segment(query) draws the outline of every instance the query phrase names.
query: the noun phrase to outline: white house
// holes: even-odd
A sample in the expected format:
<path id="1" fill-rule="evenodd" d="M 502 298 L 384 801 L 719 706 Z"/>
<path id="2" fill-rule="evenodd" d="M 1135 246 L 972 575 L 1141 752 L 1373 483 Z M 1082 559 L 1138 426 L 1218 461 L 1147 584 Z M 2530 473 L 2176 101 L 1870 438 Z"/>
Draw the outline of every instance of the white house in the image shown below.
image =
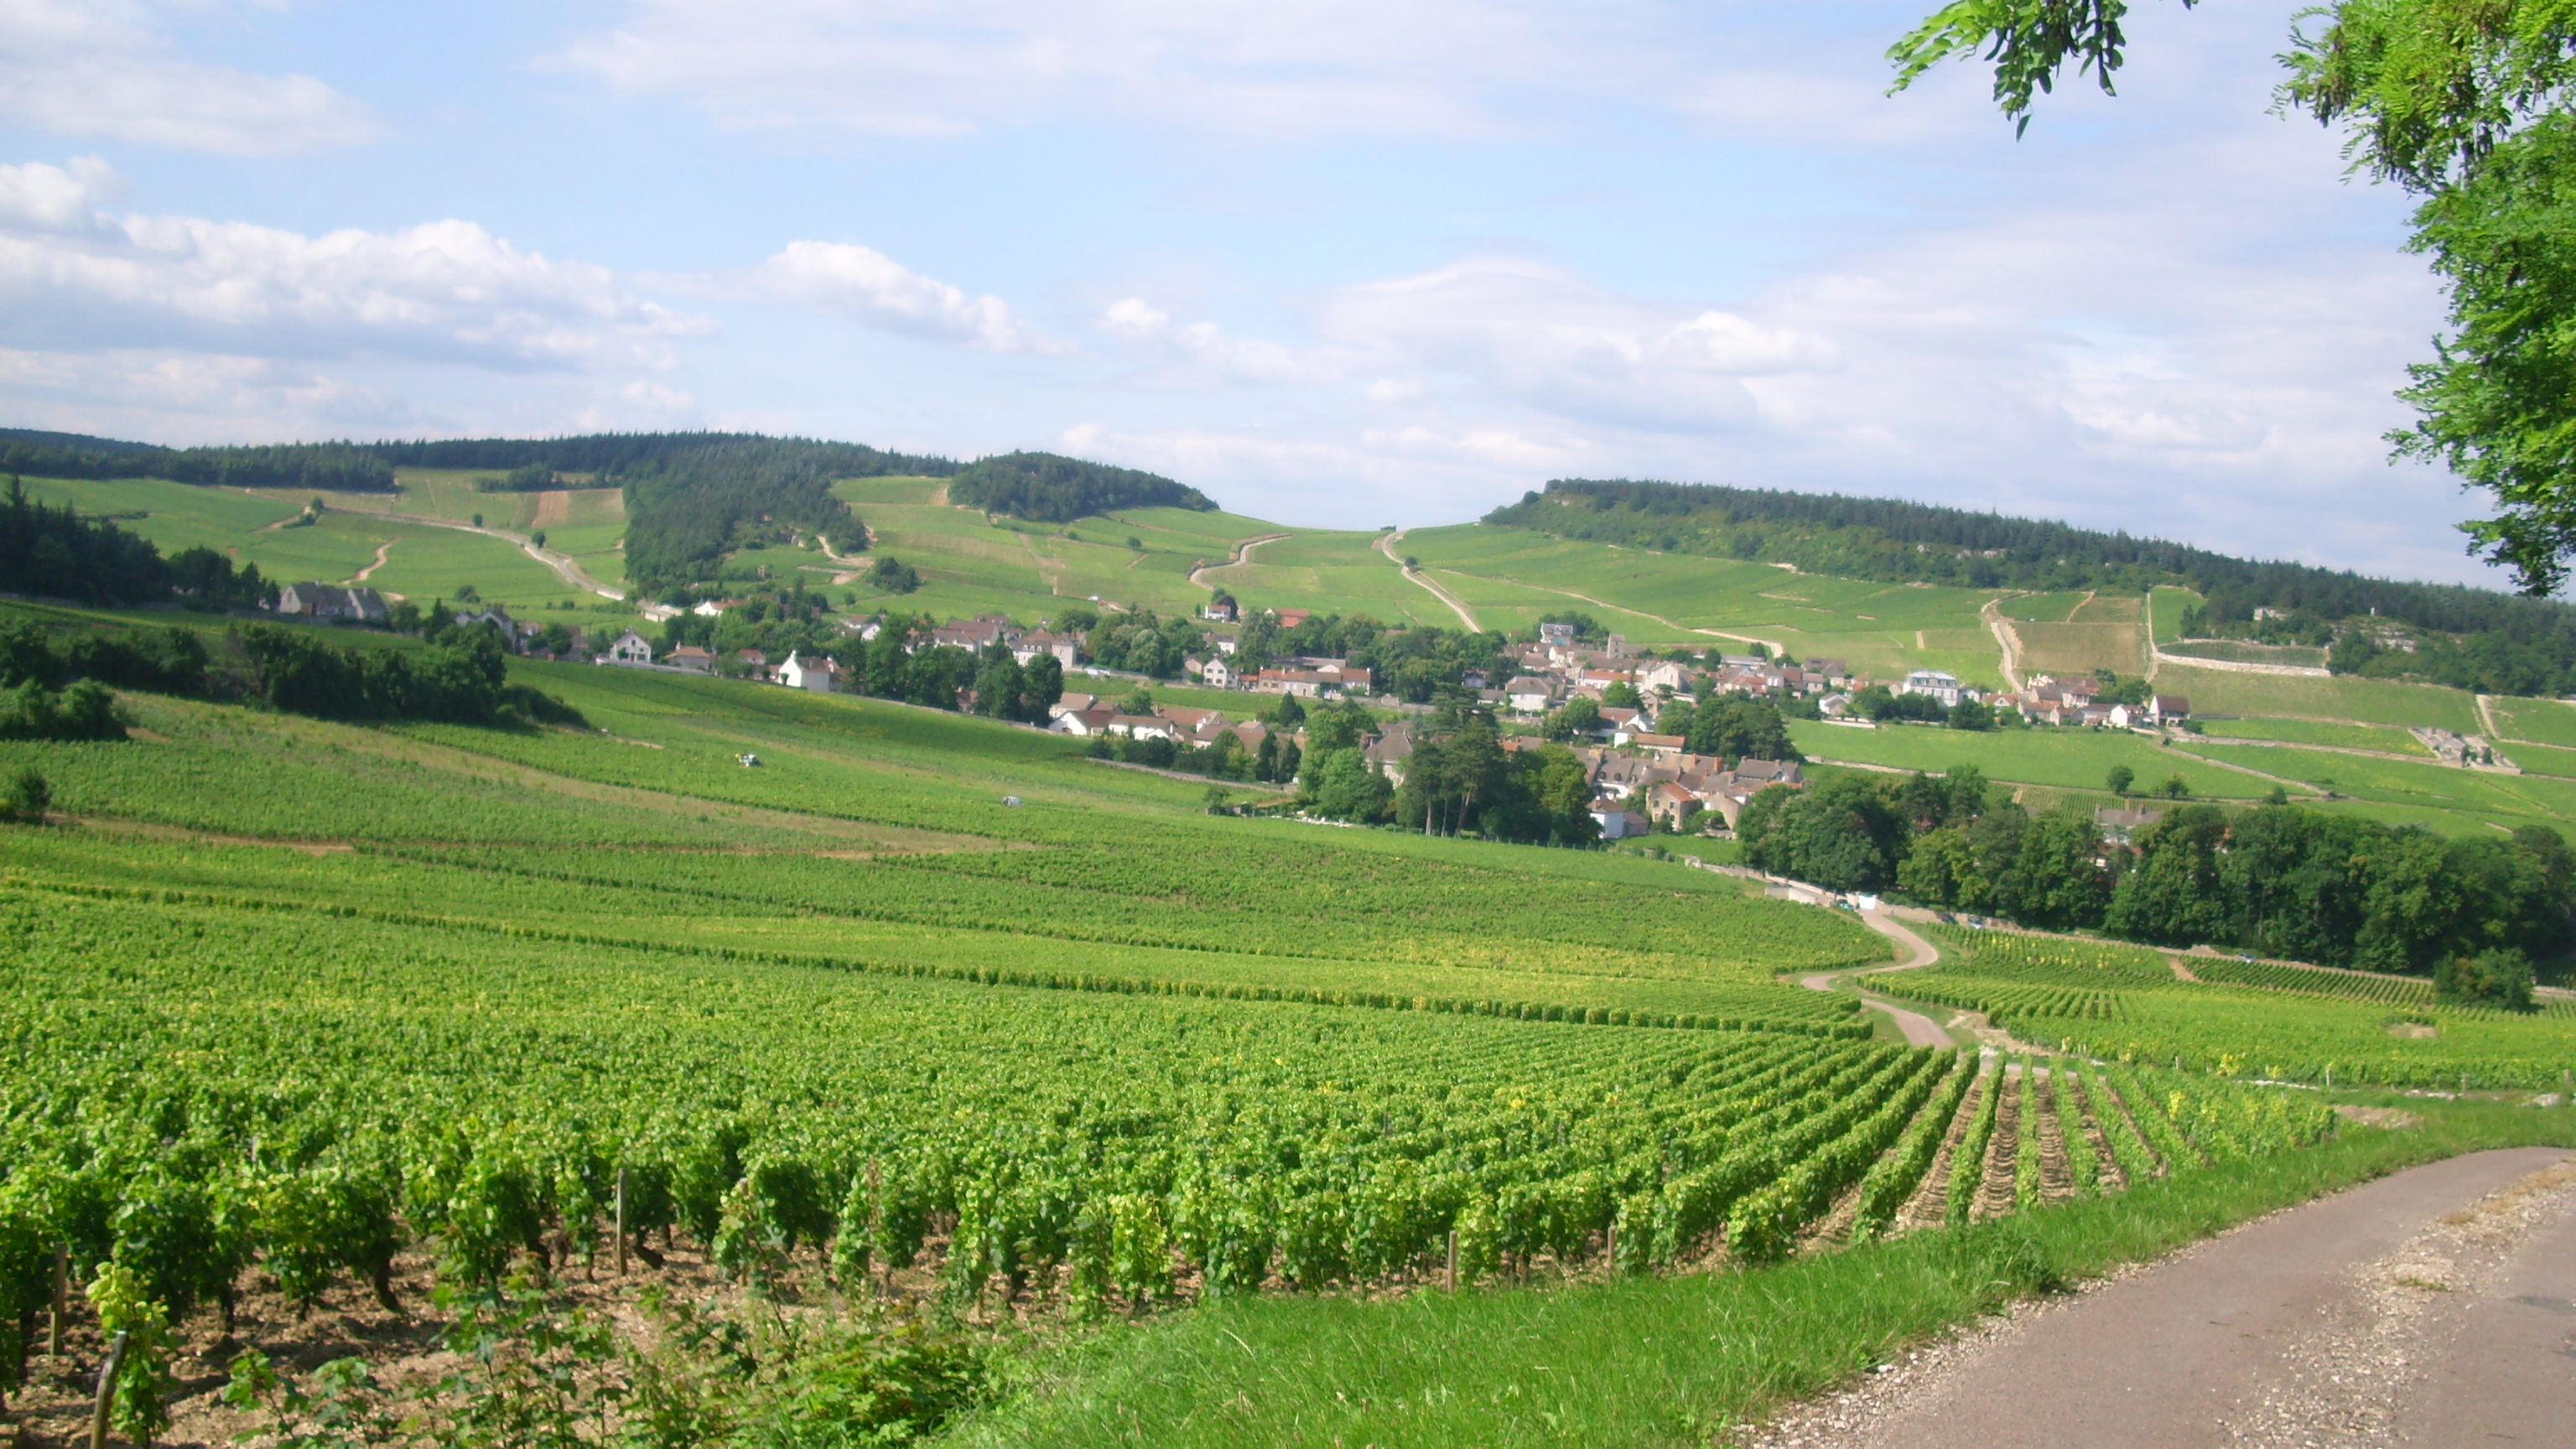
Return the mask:
<path id="1" fill-rule="evenodd" d="M 1512 679 L 1504 687 L 1505 700 L 1513 712 L 1525 714 L 1543 713 L 1551 702 L 1552 691 L 1548 681 L 1532 676 L 1520 676 Z"/>
<path id="2" fill-rule="evenodd" d="M 1895 694 L 1916 694 L 1930 696 L 1945 707 L 1954 708 L 1961 702 L 1963 692 L 1957 678 L 1948 672 L 1935 670 L 1917 670 L 1908 674 L 1905 680 L 1894 689 Z"/>
<path id="3" fill-rule="evenodd" d="M 1650 826 L 1646 818 L 1628 810 L 1616 801 L 1604 799 L 1593 802 L 1589 812 L 1600 827 L 1601 839 L 1614 840 L 1646 833 Z"/>
<path id="4" fill-rule="evenodd" d="M 631 627 L 620 634 L 594 662 L 627 666 L 650 666 L 654 661 L 654 652 L 651 644 Z"/>
<path id="5" fill-rule="evenodd" d="M 2190 718 L 2191 709 L 2188 697 L 2178 696 L 2156 695 L 2150 698 L 2147 707 L 2147 717 L 2149 721 L 2160 726 L 2176 724 Z"/>
<path id="6" fill-rule="evenodd" d="M 1202 680 L 1208 688 L 1229 689 L 1234 687 L 1237 679 L 1236 671 L 1230 662 L 1220 654 L 1204 661 L 1201 672 Z"/>
<path id="7" fill-rule="evenodd" d="M 815 692 L 836 692 L 841 671 L 833 659 L 804 660 L 798 652 L 792 652 L 778 668 L 778 681 L 787 687 Z"/>

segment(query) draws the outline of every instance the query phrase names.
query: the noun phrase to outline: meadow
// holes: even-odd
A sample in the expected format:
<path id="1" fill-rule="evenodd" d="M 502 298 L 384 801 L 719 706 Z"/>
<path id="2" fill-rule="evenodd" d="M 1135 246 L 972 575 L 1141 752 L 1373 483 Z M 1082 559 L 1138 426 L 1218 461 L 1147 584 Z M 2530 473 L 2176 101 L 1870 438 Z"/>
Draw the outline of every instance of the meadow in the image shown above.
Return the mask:
<path id="1" fill-rule="evenodd" d="M 1974 765 L 1995 781 L 2104 792 L 2110 769 L 2123 765 L 2132 771 L 2136 793 L 2155 792 L 2168 777 L 2180 776 L 2195 798 L 2230 800 L 2258 799 L 2271 788 L 2271 782 L 2188 754 L 2141 735 L 2123 731 L 2036 727 L 2028 730 L 1962 731 L 1936 726 L 1886 725 L 1871 730 L 1792 720 L 1791 737 L 1801 751 L 1815 759 L 1936 774 L 1960 764 Z"/>

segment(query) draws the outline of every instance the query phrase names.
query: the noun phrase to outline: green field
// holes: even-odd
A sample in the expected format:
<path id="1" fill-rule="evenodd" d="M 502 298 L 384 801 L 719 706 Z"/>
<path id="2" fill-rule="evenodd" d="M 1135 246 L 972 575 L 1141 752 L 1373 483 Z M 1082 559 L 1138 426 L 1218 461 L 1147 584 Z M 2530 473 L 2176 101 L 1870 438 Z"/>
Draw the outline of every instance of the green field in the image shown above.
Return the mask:
<path id="1" fill-rule="evenodd" d="M 258 567 L 270 582 L 361 583 L 426 604 L 471 584 L 484 600 L 524 611 L 593 597 L 502 538 L 383 517 L 386 513 L 418 511 L 429 516 L 471 516 L 465 499 L 488 499 L 487 520 L 500 527 L 517 512 L 562 512 L 568 520 L 560 535 L 549 525 L 549 545 L 571 553 L 612 587 L 623 578 L 615 546 L 624 526 L 613 495 L 473 495 L 458 479 L 440 479 L 435 504 L 414 495 L 325 494 L 329 508 L 313 526 L 294 525 L 310 494 L 284 490 L 230 490 L 145 480 L 26 480 L 30 496 L 112 516 L 168 553 L 203 545 Z M 579 508 L 542 499 L 581 497 Z"/>
<path id="2" fill-rule="evenodd" d="M 2198 717 L 2284 717 L 2372 724 L 2444 728 L 2464 734 L 2482 733 L 2472 694 L 2439 686 L 2341 676 L 2327 677 L 2283 676 L 2196 668 L 2168 663 L 2161 665 L 2154 681 L 2157 692 L 2187 697 Z"/>
<path id="3" fill-rule="evenodd" d="M 2269 645 L 2251 641 L 2222 639 L 2173 642 L 2161 646 L 2167 654 L 2181 658 L 2276 665 L 2300 668 L 2320 669 L 2326 667 L 2327 651 L 2320 647 L 2289 645 Z"/>
<path id="4" fill-rule="evenodd" d="M 2400 761 L 2298 749 L 2194 743 L 2177 747 L 2208 759 L 2246 766 L 2353 797 L 2366 804 L 2401 807 L 2413 811 L 2446 811 L 2505 826 L 2536 822 L 2557 825 L 2576 817 L 2576 784 L 2535 775 L 2519 777 L 2431 763 L 2415 764 Z"/>
<path id="5" fill-rule="evenodd" d="M 2197 799 L 2245 800 L 2260 797 L 2271 789 L 2271 782 L 2163 747 L 2150 738 L 2126 732 L 2044 728 L 1983 732 L 1920 726 L 1891 725 L 1872 730 L 1792 721 L 1792 740 L 1811 758 L 1937 773 L 1959 764 L 1975 765 L 1992 780 L 2100 792 L 2113 765 L 2126 765 L 2134 774 L 2136 792 L 2152 791 L 2170 776 L 2181 775 Z"/>
<path id="6" fill-rule="evenodd" d="M 2488 700 L 2488 710 L 2495 717 L 2498 739 L 2530 742 L 2576 749 L 2576 707 L 2562 701 L 2501 697 Z"/>
<path id="7" fill-rule="evenodd" d="M 2252 739 L 2372 750 L 2432 758 L 2432 751 L 2407 730 L 2391 726 L 2351 724 L 2305 719 L 2271 718 L 2222 718 L 2204 722 L 2209 738 Z"/>
<path id="8" fill-rule="evenodd" d="M 2159 645 L 2177 641 L 2183 637 L 2182 619 L 2187 610 L 2204 602 L 2200 595 L 2189 589 L 2176 586 L 2159 586 L 2151 592 L 2148 604 L 2152 639 Z"/>

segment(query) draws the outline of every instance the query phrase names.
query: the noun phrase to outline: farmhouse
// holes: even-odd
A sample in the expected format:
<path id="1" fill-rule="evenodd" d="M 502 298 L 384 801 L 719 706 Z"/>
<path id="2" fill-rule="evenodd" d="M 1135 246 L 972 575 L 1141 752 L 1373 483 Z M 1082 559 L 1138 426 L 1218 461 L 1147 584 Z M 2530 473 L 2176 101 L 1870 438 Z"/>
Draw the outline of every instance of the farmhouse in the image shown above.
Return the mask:
<path id="1" fill-rule="evenodd" d="M 595 658 L 594 663 L 626 666 L 650 666 L 654 661 L 655 655 L 651 644 L 633 629 L 628 628 L 609 644 L 606 651 Z"/>
<path id="2" fill-rule="evenodd" d="M 315 582 L 287 585 L 280 590 L 275 607 L 276 613 L 322 620 L 351 619 L 366 622 L 383 622 L 389 617 L 380 592 L 371 588 L 348 588 Z"/>
<path id="3" fill-rule="evenodd" d="M 2183 696 L 2154 695 L 2150 697 L 2146 710 L 2146 717 L 2151 723 L 2161 726 L 2178 724 L 2190 718 L 2191 711 L 2189 699 Z"/>
<path id="4" fill-rule="evenodd" d="M 717 657 L 707 650 L 691 645 L 684 645 L 672 651 L 668 658 L 669 665 L 685 671 L 702 674 L 713 674 Z"/>
<path id="5" fill-rule="evenodd" d="M 1502 688 L 1506 703 L 1513 712 L 1524 714 L 1544 713 L 1553 698 L 1553 688 L 1547 680 L 1535 676 L 1523 675 L 1512 679 Z"/>

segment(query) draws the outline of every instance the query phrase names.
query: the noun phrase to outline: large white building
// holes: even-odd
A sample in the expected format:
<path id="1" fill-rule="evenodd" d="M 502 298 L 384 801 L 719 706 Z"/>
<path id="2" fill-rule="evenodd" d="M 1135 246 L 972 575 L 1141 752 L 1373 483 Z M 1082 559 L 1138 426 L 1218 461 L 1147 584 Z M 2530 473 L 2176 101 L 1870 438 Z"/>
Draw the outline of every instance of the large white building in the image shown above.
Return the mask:
<path id="1" fill-rule="evenodd" d="M 1960 703 L 1964 693 L 1956 676 L 1943 671 L 1933 670 L 1917 670 L 1908 674 L 1903 682 L 1892 691 L 1897 694 L 1917 694 L 1932 697 L 1945 707 L 1954 708 Z"/>

